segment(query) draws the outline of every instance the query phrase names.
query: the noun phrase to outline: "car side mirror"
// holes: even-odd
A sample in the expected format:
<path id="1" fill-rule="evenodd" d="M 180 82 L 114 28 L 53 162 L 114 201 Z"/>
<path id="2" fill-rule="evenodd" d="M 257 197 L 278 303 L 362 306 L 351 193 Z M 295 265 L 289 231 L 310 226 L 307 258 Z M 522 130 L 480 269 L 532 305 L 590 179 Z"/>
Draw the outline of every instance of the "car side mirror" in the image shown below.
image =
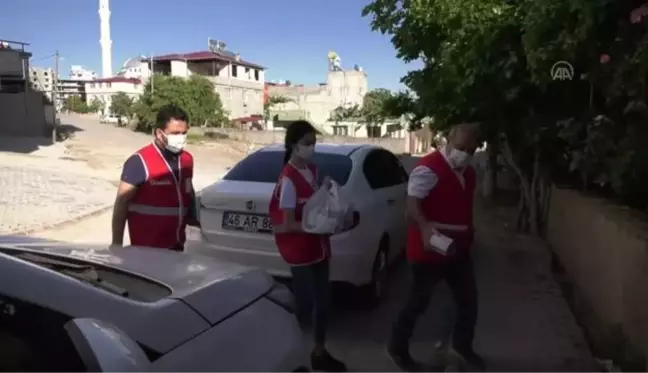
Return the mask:
<path id="1" fill-rule="evenodd" d="M 142 348 L 122 331 L 111 324 L 94 319 L 86 318 L 77 318 L 65 324 L 65 328 L 87 370 L 91 372 L 139 372 L 150 371 L 151 363 Z"/>

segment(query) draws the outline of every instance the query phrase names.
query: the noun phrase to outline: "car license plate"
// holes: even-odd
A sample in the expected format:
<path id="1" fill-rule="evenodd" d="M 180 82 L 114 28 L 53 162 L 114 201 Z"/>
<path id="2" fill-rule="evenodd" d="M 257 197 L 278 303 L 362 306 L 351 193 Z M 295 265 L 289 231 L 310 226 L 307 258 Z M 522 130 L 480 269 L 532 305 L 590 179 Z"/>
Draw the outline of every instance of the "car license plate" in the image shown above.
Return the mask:
<path id="1" fill-rule="evenodd" d="M 224 212 L 223 216 L 222 227 L 224 229 L 250 232 L 265 233 L 272 233 L 272 225 L 269 216 L 261 214 L 253 214 L 229 212 Z"/>

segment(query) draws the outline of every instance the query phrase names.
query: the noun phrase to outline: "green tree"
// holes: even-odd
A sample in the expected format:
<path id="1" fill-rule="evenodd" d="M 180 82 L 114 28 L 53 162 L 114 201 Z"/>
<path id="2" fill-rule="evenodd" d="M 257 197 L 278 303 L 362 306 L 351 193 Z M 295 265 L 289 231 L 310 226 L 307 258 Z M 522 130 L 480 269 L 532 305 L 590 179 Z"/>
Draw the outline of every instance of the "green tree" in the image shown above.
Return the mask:
<path id="1" fill-rule="evenodd" d="M 121 118 L 123 117 L 129 120 L 133 117 L 134 113 L 134 102 L 133 98 L 128 95 L 124 92 L 118 92 L 111 97 L 110 112 L 118 116 L 119 120 L 119 125 L 122 126 Z"/>
<path id="2" fill-rule="evenodd" d="M 422 60 L 423 67 L 408 74 L 402 80 L 418 97 L 418 106 L 425 115 L 434 117 L 434 127 L 442 130 L 457 122 L 478 121 L 489 144 L 491 164 L 501 149 L 509 165 L 519 177 L 521 189 L 519 228 L 536 233 L 540 231 L 548 200 L 548 188 L 555 169 L 563 163 L 565 143 L 558 135 L 561 127 L 555 124 L 562 119 L 592 116 L 593 112 L 612 109 L 621 122 L 629 99 L 644 91 L 648 61 L 645 21 L 639 16 L 647 12 L 633 11 L 631 2 L 565 0 L 375 0 L 363 9 L 363 15 L 372 17 L 372 28 L 390 36 L 400 58 L 407 61 Z M 550 73 L 551 67 L 559 60 L 569 60 L 575 68 L 574 80 L 554 81 Z M 617 65 L 614 72 L 600 60 L 601 53 L 612 56 L 613 61 L 629 61 Z M 601 105 L 595 103 L 598 93 Z"/>
<path id="3" fill-rule="evenodd" d="M 88 106 L 89 111 L 93 113 L 102 112 L 105 108 L 105 103 L 97 97 L 94 97 Z"/>
<path id="4" fill-rule="evenodd" d="M 63 100 L 63 109 L 70 112 L 79 113 L 86 113 L 90 112 L 88 106 L 84 100 L 80 96 L 76 95 L 72 95 Z"/>
<path id="5" fill-rule="evenodd" d="M 138 129 L 148 132 L 152 130 L 157 111 L 162 107 L 169 104 L 177 105 L 186 111 L 193 126 L 206 126 L 215 127 L 227 122 L 227 114 L 223 107 L 219 95 L 215 91 L 214 84 L 205 77 L 193 75 L 188 79 L 161 75 L 154 75 L 152 87 L 151 82 L 147 83 L 143 94 L 135 105 L 135 112 L 139 120 Z"/>
<path id="6" fill-rule="evenodd" d="M 380 126 L 388 119 L 391 113 L 388 110 L 389 101 L 393 99 L 393 95 L 390 90 L 382 88 L 372 90 L 366 93 L 363 100 L 362 113 L 362 117 L 365 124 L 369 126 Z"/>
<path id="7" fill-rule="evenodd" d="M 265 120 L 269 120 L 270 116 L 270 111 L 274 106 L 292 101 L 292 100 L 285 96 L 277 95 L 271 95 L 268 99 L 268 101 L 264 103 L 264 116 Z"/>
<path id="8" fill-rule="evenodd" d="M 356 105 L 344 106 L 339 106 L 332 111 L 330 116 L 330 120 L 338 123 L 342 121 L 356 119 L 362 117 L 362 111 L 360 105 Z"/>

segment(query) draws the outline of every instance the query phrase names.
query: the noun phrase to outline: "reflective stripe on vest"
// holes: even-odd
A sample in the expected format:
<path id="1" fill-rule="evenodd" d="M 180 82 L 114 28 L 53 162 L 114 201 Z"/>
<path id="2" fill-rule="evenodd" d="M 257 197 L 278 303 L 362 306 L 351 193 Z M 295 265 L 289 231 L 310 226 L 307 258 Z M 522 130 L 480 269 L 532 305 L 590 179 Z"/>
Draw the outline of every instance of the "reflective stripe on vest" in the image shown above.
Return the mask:
<path id="1" fill-rule="evenodd" d="M 188 212 L 188 208 L 184 207 L 160 207 L 147 205 L 137 204 L 130 204 L 128 210 L 129 211 L 147 215 L 162 216 L 186 216 Z"/>
<path id="2" fill-rule="evenodd" d="M 435 228 L 443 230 L 454 231 L 460 232 L 462 231 L 466 231 L 470 228 L 469 227 L 468 225 L 459 225 L 447 224 L 435 222 L 429 222 L 430 225 Z"/>

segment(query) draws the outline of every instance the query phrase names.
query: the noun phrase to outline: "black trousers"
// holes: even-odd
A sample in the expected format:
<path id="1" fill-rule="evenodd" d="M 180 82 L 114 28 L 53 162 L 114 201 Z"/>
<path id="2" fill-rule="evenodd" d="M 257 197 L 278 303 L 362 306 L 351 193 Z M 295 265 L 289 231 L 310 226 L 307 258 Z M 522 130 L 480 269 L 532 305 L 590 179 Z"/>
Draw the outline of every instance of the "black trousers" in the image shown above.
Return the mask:
<path id="1" fill-rule="evenodd" d="M 326 338 L 326 334 L 328 327 L 330 307 L 329 260 L 327 259 L 313 264 L 301 266 L 291 266 L 292 282 L 292 288 L 295 299 L 296 311 L 296 315 L 300 325 L 303 330 L 308 330 L 312 329 L 314 336 L 315 343 L 324 343 Z"/>
<path id="2" fill-rule="evenodd" d="M 410 339 L 419 316 L 424 313 L 428 306 L 436 283 L 445 278 L 451 290 L 456 303 L 457 312 L 452 339 L 453 346 L 459 349 L 471 349 L 476 325 L 478 310 L 478 297 L 473 265 L 471 258 L 467 256 L 445 263 L 411 263 L 412 275 L 412 282 L 406 304 L 399 314 L 394 324 L 390 343 L 391 347 L 403 352 L 408 351 Z"/>

